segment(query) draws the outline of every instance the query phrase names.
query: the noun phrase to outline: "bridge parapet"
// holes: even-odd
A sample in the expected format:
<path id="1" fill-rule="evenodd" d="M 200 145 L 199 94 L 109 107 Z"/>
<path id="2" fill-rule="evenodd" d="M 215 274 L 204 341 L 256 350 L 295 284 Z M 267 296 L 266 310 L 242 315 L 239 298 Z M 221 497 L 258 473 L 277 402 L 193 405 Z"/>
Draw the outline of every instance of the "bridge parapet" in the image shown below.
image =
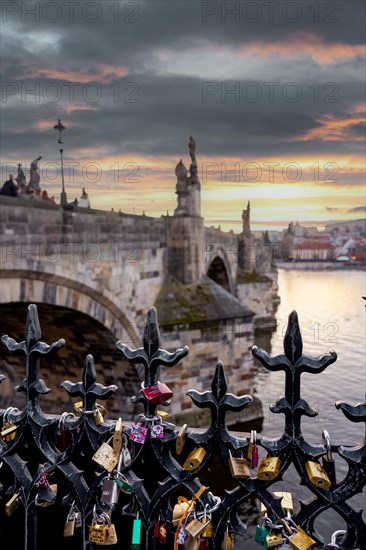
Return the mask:
<path id="1" fill-rule="evenodd" d="M 68 395 L 81 402 L 76 406 L 77 416 L 70 412 L 54 416 L 43 414 L 38 398 L 49 390 L 40 378 L 40 363 L 42 358 L 56 353 L 65 343 L 61 339 L 49 345 L 41 341 L 41 331 L 36 307 L 30 304 L 23 343 L 3 335 L 2 341 L 11 352 L 23 355 L 26 360 L 26 376 L 16 389 L 25 393 L 26 403 L 23 410 L 11 408 L 0 412 L 3 426 L 0 443 L 0 478 L 2 493 L 0 531 L 2 544 L 21 550 L 48 550 L 50 545 L 49 527 L 52 523 L 52 547 L 89 550 L 100 534 L 109 535 L 117 548 L 126 548 L 132 532 L 133 543 L 143 549 L 152 550 L 164 538 L 168 548 L 178 548 L 178 534 L 185 535 L 191 545 L 206 540 L 193 533 L 194 519 L 209 521 L 212 528 L 206 544 L 211 549 L 232 546 L 233 538 L 246 533 L 245 516 L 238 515 L 240 507 L 251 501 L 263 504 L 267 511 L 261 519 L 259 509 L 257 535 L 265 544 L 267 536 L 285 540 L 291 548 L 324 548 L 326 543 L 315 526 L 316 519 L 327 509 L 333 509 L 348 527 L 339 533 L 332 548 L 350 550 L 366 548 L 366 526 L 359 511 L 352 508 L 349 499 L 362 491 L 366 483 L 366 440 L 349 448 L 336 441 L 331 443 L 323 431 L 324 441 L 316 442 L 306 441 L 301 429 L 302 416 L 317 416 L 301 396 L 301 373 L 320 374 L 337 359 L 335 351 L 314 359 L 303 354 L 301 336 L 296 312 L 291 312 L 284 342 L 284 354 L 273 357 L 254 345 L 252 352 L 266 370 L 285 372 L 285 393 L 271 409 L 273 413 L 284 413 L 284 431 L 280 437 L 231 432 L 227 429 L 226 416 L 229 411 L 240 411 L 250 407 L 251 397 L 228 394 L 224 365 L 218 361 L 210 390 L 201 393 L 192 389 L 187 393 L 197 407 L 209 410 L 211 421 L 207 430 L 181 429 L 162 419 L 157 409 L 172 398 L 168 388 L 160 384 L 157 395 L 155 390 L 163 368 L 174 368 L 189 350 L 181 347 L 170 354 L 161 349 L 156 309 L 150 308 L 141 348 L 133 349 L 119 341 L 116 345 L 123 357 L 134 363 L 144 365 L 144 384 L 132 400 L 141 406 L 141 413 L 133 423 L 104 421 L 102 402 L 117 390 L 116 385 L 104 386 L 97 383 L 92 354 L 86 357 L 82 378 L 80 382 L 64 381 L 62 386 Z M 286 493 L 272 494 L 270 490 L 291 466 L 295 468 L 311 498 L 291 502 Z M 321 468 L 319 458 L 332 452 L 336 460 L 343 459 L 347 464 L 347 472 L 343 480 L 336 480 L 328 467 Z M 338 401 L 336 405 L 350 422 L 366 422 L 366 404 L 351 405 Z M 252 454 L 245 473 L 237 471 L 238 464 L 231 456 L 242 451 L 247 457 L 252 443 L 262 458 L 258 471 Z M 188 518 L 187 513 L 191 503 L 195 511 Z M 74 520 L 73 531 L 63 530 Z M 111 483 L 117 485 L 112 498 Z"/>

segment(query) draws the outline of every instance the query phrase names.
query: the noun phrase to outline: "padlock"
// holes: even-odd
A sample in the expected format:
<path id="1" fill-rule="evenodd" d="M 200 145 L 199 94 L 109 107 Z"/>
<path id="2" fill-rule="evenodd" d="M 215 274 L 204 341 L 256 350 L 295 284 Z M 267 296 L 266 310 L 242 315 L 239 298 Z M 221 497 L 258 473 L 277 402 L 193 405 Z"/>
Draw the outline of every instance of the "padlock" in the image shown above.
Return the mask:
<path id="1" fill-rule="evenodd" d="M 75 412 L 79 413 L 79 411 L 80 413 L 83 407 L 83 401 L 79 401 L 74 403 L 74 408 Z"/>
<path id="2" fill-rule="evenodd" d="M 88 541 L 97 544 L 105 544 L 108 529 L 108 525 L 104 518 L 99 517 L 97 518 L 93 518 L 92 526 L 89 526 L 89 534 Z"/>
<path id="3" fill-rule="evenodd" d="M 143 393 L 147 401 L 151 404 L 160 404 L 172 398 L 173 394 L 166 384 L 162 383 L 159 380 L 156 384 L 146 387 L 143 386 Z"/>
<path id="4" fill-rule="evenodd" d="M 214 534 L 214 529 L 210 516 L 208 516 L 208 521 L 205 525 L 205 527 L 201 535 L 202 538 L 212 538 Z M 206 522 L 206 518 L 202 518 L 201 522 Z"/>
<path id="5" fill-rule="evenodd" d="M 20 492 L 16 492 L 5 505 L 5 509 L 6 515 L 11 516 L 15 510 L 19 507 L 21 503 L 20 496 Z"/>
<path id="6" fill-rule="evenodd" d="M 190 537 L 184 545 L 184 550 L 199 550 L 200 546 L 200 538 L 198 537 L 194 538 Z"/>
<path id="7" fill-rule="evenodd" d="M 185 545 L 189 538 L 189 536 L 185 528 L 185 524 L 182 524 L 179 529 L 179 531 L 177 537 L 177 544 L 180 545 Z"/>
<path id="8" fill-rule="evenodd" d="M 115 479 L 110 476 L 105 477 L 101 482 L 102 486 L 102 489 L 100 498 L 101 502 L 111 505 L 118 503 L 119 491 L 119 487 Z"/>
<path id="9" fill-rule="evenodd" d="M 329 478 L 322 465 L 317 462 L 313 461 L 309 461 L 305 463 L 305 468 L 310 482 L 315 486 L 319 488 L 327 490 L 331 487 L 331 483 Z"/>
<path id="10" fill-rule="evenodd" d="M 75 514 L 72 512 L 70 512 L 67 517 L 66 521 L 64 525 L 63 536 L 65 537 L 69 537 L 74 536 L 75 532 Z"/>
<path id="11" fill-rule="evenodd" d="M 332 453 L 330 437 L 328 431 L 324 429 L 322 433 L 322 436 L 325 441 L 325 444 L 327 452 L 325 456 L 322 457 L 322 465 L 329 479 L 332 486 L 336 485 L 336 475 L 335 462 Z"/>
<path id="12" fill-rule="evenodd" d="M 176 442 L 176 446 L 175 444 L 177 454 L 180 455 L 184 447 L 185 442 L 186 440 L 186 436 L 188 427 L 187 424 L 183 424 L 183 425 L 180 429 L 177 435 Z"/>
<path id="13" fill-rule="evenodd" d="M 237 479 L 250 477 L 251 473 L 247 460 L 243 457 L 233 457 L 231 452 L 229 448 L 229 457 L 228 462 L 230 470 L 232 477 Z"/>
<path id="14" fill-rule="evenodd" d="M 250 461 L 252 461 L 252 457 L 254 446 L 254 430 L 251 430 L 250 438 L 247 451 L 247 459 Z"/>
<path id="15" fill-rule="evenodd" d="M 162 421 L 168 420 L 167 419 L 169 415 L 170 414 L 166 411 L 160 410 L 156 410 L 156 414 L 162 418 Z"/>
<path id="16" fill-rule="evenodd" d="M 276 547 L 284 543 L 283 535 L 280 533 L 271 533 L 266 536 L 266 543 L 268 548 Z"/>
<path id="17" fill-rule="evenodd" d="M 75 415 L 72 413 L 66 412 L 62 413 L 56 429 L 55 437 L 57 446 L 64 451 L 68 447 L 71 441 L 71 437 L 70 430 L 66 429 L 64 424 L 68 417 L 75 418 Z"/>
<path id="18" fill-rule="evenodd" d="M 93 417 L 96 425 L 98 426 L 104 423 L 104 417 L 98 405 L 94 412 Z"/>
<path id="19" fill-rule="evenodd" d="M 206 450 L 204 448 L 200 447 L 193 450 L 188 456 L 185 461 L 183 465 L 183 469 L 190 471 L 195 469 L 200 466 L 206 454 Z"/>
<path id="20" fill-rule="evenodd" d="M 130 484 L 127 479 L 122 473 L 116 471 L 116 475 L 115 482 L 122 491 L 129 494 L 133 493 L 134 491 L 133 487 Z"/>
<path id="21" fill-rule="evenodd" d="M 95 453 L 92 458 L 95 462 L 106 470 L 110 473 L 114 469 L 118 462 L 118 456 L 113 449 L 108 443 L 104 442 L 101 446 Z M 109 441 L 112 439 L 111 437 Z"/>
<path id="22" fill-rule="evenodd" d="M 316 543 L 299 525 L 297 528 L 298 532 L 294 535 L 289 538 L 289 543 L 291 547 L 295 550 L 311 550 L 316 547 Z"/>
<path id="23" fill-rule="evenodd" d="M 193 519 L 187 523 L 185 528 L 189 535 L 193 538 L 197 538 L 202 534 L 209 522 L 206 518 L 205 523 L 196 518 L 195 518 Z"/>
<path id="24" fill-rule="evenodd" d="M 140 423 L 142 422 L 136 422 L 138 423 L 132 425 L 130 431 L 129 438 L 137 443 L 143 444 L 145 441 L 147 434 L 147 428 Z"/>
<path id="25" fill-rule="evenodd" d="M 256 438 L 257 434 L 256 430 L 253 430 L 253 443 L 254 443 L 252 452 L 251 465 L 252 468 L 257 468 L 258 464 L 259 457 L 259 453 L 258 448 L 256 442 Z"/>
<path id="26" fill-rule="evenodd" d="M 275 457 L 268 456 L 261 460 L 257 474 L 258 479 L 266 481 L 275 479 L 279 473 L 281 462 L 279 458 Z"/>
<path id="27" fill-rule="evenodd" d="M 2 431 L 0 433 L 0 438 L 7 442 L 14 440 L 16 435 L 17 425 L 9 421 L 4 423 Z"/>
<path id="28" fill-rule="evenodd" d="M 234 546 L 234 535 L 231 533 L 227 531 L 224 534 L 223 542 L 222 546 L 222 550 L 233 550 Z"/>
<path id="29" fill-rule="evenodd" d="M 278 497 L 282 497 L 281 504 L 282 509 L 287 512 L 291 515 L 294 513 L 292 496 L 290 492 L 274 492 L 273 494 Z"/>
<path id="30" fill-rule="evenodd" d="M 0 433 L 0 438 L 7 442 L 13 441 L 16 436 L 17 425 L 13 422 L 8 419 L 9 415 L 13 413 L 19 412 L 19 409 L 15 407 L 9 407 L 4 411 L 3 418 L 3 425 L 2 429 Z"/>
<path id="31" fill-rule="evenodd" d="M 110 523 L 107 528 L 105 542 L 102 544 L 106 545 L 110 545 L 117 544 L 118 540 L 116 532 L 115 525 L 112 523 Z"/>
<path id="32" fill-rule="evenodd" d="M 133 522 L 132 537 L 131 546 L 131 550 L 137 550 L 140 548 L 141 540 L 141 519 L 139 519 L 139 513 L 137 513 L 137 517 L 135 518 Z"/>
<path id="33" fill-rule="evenodd" d="M 256 529 L 255 536 L 255 541 L 263 546 L 263 547 L 267 548 L 267 544 L 266 539 L 267 535 L 270 534 L 270 530 L 265 527 L 266 526 L 260 526 L 258 524 Z"/>
<path id="34" fill-rule="evenodd" d="M 152 425 L 150 429 L 150 435 L 151 439 L 163 439 L 164 437 L 164 431 L 161 417 L 154 417 Z"/>
<path id="35" fill-rule="evenodd" d="M 41 507 L 47 507 L 52 505 L 55 503 L 57 495 L 57 488 L 58 490 L 57 484 L 50 484 L 52 485 L 47 484 L 42 487 L 41 488 L 35 498 L 35 505 Z"/>

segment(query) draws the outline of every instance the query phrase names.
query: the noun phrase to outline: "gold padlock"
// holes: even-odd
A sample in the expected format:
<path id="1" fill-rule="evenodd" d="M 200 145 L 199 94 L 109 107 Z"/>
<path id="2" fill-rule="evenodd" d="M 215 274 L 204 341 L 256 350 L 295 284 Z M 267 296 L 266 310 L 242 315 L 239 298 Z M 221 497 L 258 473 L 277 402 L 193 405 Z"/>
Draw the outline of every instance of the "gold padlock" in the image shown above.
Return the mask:
<path id="1" fill-rule="evenodd" d="M 66 537 L 74 536 L 75 532 L 75 517 L 68 515 L 65 523 L 64 526 L 63 536 Z"/>
<path id="2" fill-rule="evenodd" d="M 295 550 L 311 550 L 316 547 L 316 543 L 301 527 L 297 526 L 298 531 L 299 532 L 289 538 L 289 543 L 291 547 Z"/>
<path id="3" fill-rule="evenodd" d="M 88 538 L 89 542 L 93 542 L 96 544 L 105 544 L 108 529 L 108 525 L 106 525 L 104 521 L 101 523 L 97 520 L 94 519 L 91 526 L 89 526 L 89 536 Z"/>
<path id="4" fill-rule="evenodd" d="M 7 442 L 9 442 L 15 439 L 17 427 L 13 422 L 7 421 L 9 422 L 5 422 L 2 430 L 0 434 L 1 435 L 1 439 L 3 439 Z"/>
<path id="5" fill-rule="evenodd" d="M 214 534 L 214 528 L 212 522 L 209 520 L 207 524 L 206 523 L 205 528 L 201 535 L 202 538 L 212 538 Z M 202 518 L 201 522 L 206 522 L 206 518 Z"/>
<path id="6" fill-rule="evenodd" d="M 5 505 L 5 511 L 8 516 L 11 516 L 15 510 L 19 507 L 21 502 L 19 497 L 20 493 L 20 492 L 16 493 L 15 493 Z"/>
<path id="7" fill-rule="evenodd" d="M 83 401 L 79 401 L 74 403 L 74 409 L 76 413 L 80 412 L 83 407 Z"/>
<path id="8" fill-rule="evenodd" d="M 233 550 L 234 546 L 234 538 L 233 534 L 226 531 L 224 534 L 222 549 L 223 550 Z"/>
<path id="9" fill-rule="evenodd" d="M 266 543 L 268 548 L 275 547 L 284 543 L 283 537 L 281 533 L 271 533 L 273 534 L 268 534 L 266 537 Z"/>
<path id="10" fill-rule="evenodd" d="M 186 438 L 186 435 L 188 427 L 187 424 L 183 424 L 178 433 L 176 440 L 176 452 L 179 456 L 180 455 L 184 447 L 185 442 Z"/>
<path id="11" fill-rule="evenodd" d="M 305 462 L 305 468 L 310 482 L 315 486 L 319 488 L 327 490 L 331 487 L 331 483 L 329 478 L 323 467 L 320 463 L 312 461 Z"/>
<path id="12" fill-rule="evenodd" d="M 167 419 L 169 415 L 170 414 L 166 411 L 160 410 L 156 410 L 156 414 L 161 417 L 163 421 L 167 420 Z"/>
<path id="13" fill-rule="evenodd" d="M 237 479 L 244 478 L 250 478 L 251 474 L 248 462 L 243 456 L 239 457 L 233 457 L 231 452 L 229 449 L 229 457 L 228 462 L 230 470 L 232 477 Z"/>
<path id="14" fill-rule="evenodd" d="M 102 413 L 99 408 L 98 406 L 94 413 L 93 417 L 96 425 L 98 426 L 100 425 L 104 422 L 104 418 Z"/>
<path id="15" fill-rule="evenodd" d="M 200 466 L 206 454 L 206 450 L 204 448 L 200 447 L 193 450 L 188 456 L 185 461 L 183 465 L 183 469 L 188 470 L 188 471 L 193 470 Z"/>
<path id="16" fill-rule="evenodd" d="M 292 494 L 289 492 L 274 492 L 273 494 L 278 497 L 282 497 L 281 504 L 282 509 L 285 511 L 290 513 L 290 515 L 293 515 L 294 511 L 293 507 L 293 503 Z"/>
<path id="17" fill-rule="evenodd" d="M 186 524 L 185 529 L 186 532 L 193 538 L 197 538 L 201 535 L 205 528 L 208 523 L 209 523 L 207 519 L 205 523 L 195 518 L 193 520 Z"/>
<path id="18" fill-rule="evenodd" d="M 107 528 L 105 541 L 104 544 L 107 545 L 117 544 L 118 541 L 116 532 L 115 525 L 111 523 Z"/>
<path id="19" fill-rule="evenodd" d="M 272 480 L 278 476 L 280 468 L 281 462 L 278 457 L 273 457 L 269 456 L 261 460 L 258 470 L 257 475 L 258 479 L 265 481 Z"/>

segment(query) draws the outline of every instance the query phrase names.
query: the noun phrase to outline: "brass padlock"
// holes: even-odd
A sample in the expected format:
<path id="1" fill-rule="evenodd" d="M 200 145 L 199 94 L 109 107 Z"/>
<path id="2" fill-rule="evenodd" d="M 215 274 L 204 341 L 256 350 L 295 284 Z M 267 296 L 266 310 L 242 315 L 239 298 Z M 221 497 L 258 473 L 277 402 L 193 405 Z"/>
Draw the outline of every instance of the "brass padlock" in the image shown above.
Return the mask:
<path id="1" fill-rule="evenodd" d="M 21 503 L 19 495 L 20 495 L 20 492 L 16 493 L 15 493 L 5 505 L 5 511 L 8 516 L 11 516 L 15 510 L 19 507 Z"/>
<path id="2" fill-rule="evenodd" d="M 97 407 L 94 412 L 93 416 L 95 423 L 98 427 L 100 425 L 104 422 L 104 418 L 102 413 L 99 407 Z"/>
<path id="3" fill-rule="evenodd" d="M 327 490 L 331 487 L 331 483 L 329 477 L 320 463 L 312 461 L 305 462 L 305 468 L 310 482 L 315 486 L 319 488 Z"/>
<path id="4" fill-rule="evenodd" d="M 71 512 L 67 517 L 64 527 L 63 536 L 66 537 L 74 536 L 75 532 L 75 515 Z"/>
<path id="5" fill-rule="evenodd" d="M 231 452 L 229 449 L 229 457 L 228 462 L 230 470 L 232 477 L 237 479 L 244 478 L 250 478 L 251 474 L 248 462 L 243 456 L 239 457 L 233 457 Z"/>
<path id="6" fill-rule="evenodd" d="M 56 500 L 58 487 L 57 484 L 51 484 L 41 488 L 39 493 L 35 496 L 35 505 L 44 508 L 50 506 L 54 504 Z"/>
<path id="7" fill-rule="evenodd" d="M 206 454 L 206 450 L 204 448 L 200 447 L 193 450 L 188 456 L 185 461 L 183 465 L 183 469 L 190 471 L 195 469 L 201 465 L 204 458 Z"/>
<path id="8" fill-rule="evenodd" d="M 301 527 L 297 526 L 298 531 L 299 532 L 289 538 L 289 543 L 291 547 L 295 550 L 312 550 L 316 546 L 316 542 L 304 531 Z"/>
<path id="9" fill-rule="evenodd" d="M 105 544 L 108 529 L 108 525 L 106 524 L 104 520 L 97 519 L 93 519 L 92 525 L 89 528 L 89 536 L 88 538 L 89 542 L 93 542 L 97 544 Z"/>
<path id="10" fill-rule="evenodd" d="M 4 441 L 9 442 L 15 439 L 17 427 L 13 422 L 8 421 L 4 423 L 3 428 L 0 434 L 1 435 L 1 439 L 6 440 Z"/>
<path id="11" fill-rule="evenodd" d="M 272 480 L 278 476 L 280 468 L 281 462 L 278 457 L 273 457 L 269 456 L 261 460 L 258 470 L 257 475 L 258 479 L 265 481 Z"/>
<path id="12" fill-rule="evenodd" d="M 104 544 L 104 545 L 108 545 L 117 544 L 118 541 L 116 532 L 115 525 L 111 523 L 107 528 L 105 541 Z"/>
<path id="13" fill-rule="evenodd" d="M 206 526 L 209 522 L 206 518 L 206 523 L 204 523 L 196 518 L 194 518 L 194 519 L 187 523 L 185 527 L 186 532 L 193 538 L 198 538 L 203 532 Z"/>
<path id="14" fill-rule="evenodd" d="M 294 513 L 293 504 L 292 494 L 289 492 L 274 492 L 273 494 L 278 497 L 282 497 L 281 504 L 282 509 L 287 512 L 289 512 L 291 516 Z"/>
<path id="15" fill-rule="evenodd" d="M 281 544 L 283 544 L 284 540 L 282 534 L 280 533 L 271 533 L 266 536 L 266 543 L 268 548 L 275 547 Z"/>
<path id="16" fill-rule="evenodd" d="M 114 469 L 118 462 L 118 458 L 119 458 L 117 454 L 114 450 L 108 443 L 104 442 L 101 446 L 96 452 L 93 456 L 92 459 L 99 465 L 109 472 L 110 472 Z"/>
<path id="17" fill-rule="evenodd" d="M 156 410 L 156 414 L 162 418 L 162 421 L 168 420 L 167 419 L 169 415 L 170 414 L 166 411 L 160 410 Z"/>
<path id="18" fill-rule="evenodd" d="M 176 440 L 176 452 L 179 456 L 180 455 L 184 447 L 185 442 L 186 438 L 186 435 L 188 427 L 187 424 L 183 424 L 178 433 Z"/>
<path id="19" fill-rule="evenodd" d="M 214 528 L 210 518 L 209 519 L 208 523 L 206 523 L 206 518 L 202 518 L 201 522 L 205 522 L 205 526 L 204 530 L 201 535 L 202 538 L 212 538 L 214 534 Z"/>
<path id="20" fill-rule="evenodd" d="M 75 412 L 79 413 L 83 407 L 83 401 L 79 401 L 74 403 L 74 408 Z"/>
<path id="21" fill-rule="evenodd" d="M 233 550 L 234 546 L 234 538 L 233 534 L 227 531 L 224 534 L 223 542 L 222 546 L 222 550 Z"/>

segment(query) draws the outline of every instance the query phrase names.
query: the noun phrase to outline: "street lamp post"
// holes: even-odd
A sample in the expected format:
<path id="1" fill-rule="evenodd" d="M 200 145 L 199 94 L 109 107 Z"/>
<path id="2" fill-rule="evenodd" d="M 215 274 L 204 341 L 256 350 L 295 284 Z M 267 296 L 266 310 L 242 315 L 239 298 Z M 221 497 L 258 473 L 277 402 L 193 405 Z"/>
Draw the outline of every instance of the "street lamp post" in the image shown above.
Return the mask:
<path id="1" fill-rule="evenodd" d="M 62 190 L 60 196 L 60 202 L 61 206 L 63 206 L 67 205 L 67 195 L 65 191 L 64 177 L 63 160 L 63 148 L 60 148 L 61 164 Z M 55 129 L 59 131 L 59 137 L 58 142 L 59 144 L 63 144 L 61 133 L 66 129 L 61 123 L 60 119 L 58 119 L 58 124 L 54 126 L 54 130 Z"/>

